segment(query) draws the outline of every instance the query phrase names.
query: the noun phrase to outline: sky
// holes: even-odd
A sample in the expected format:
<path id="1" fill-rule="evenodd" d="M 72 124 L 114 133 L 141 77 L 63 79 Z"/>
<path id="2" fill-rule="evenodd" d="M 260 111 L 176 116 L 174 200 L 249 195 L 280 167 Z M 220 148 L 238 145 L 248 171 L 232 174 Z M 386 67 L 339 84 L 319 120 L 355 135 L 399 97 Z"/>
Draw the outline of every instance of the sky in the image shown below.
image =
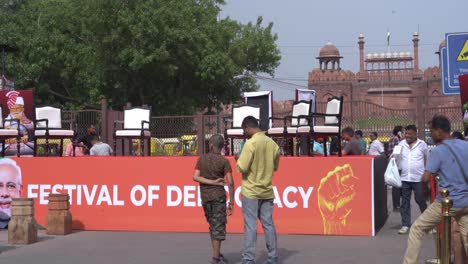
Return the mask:
<path id="1" fill-rule="evenodd" d="M 318 67 L 317 57 L 320 48 L 329 41 L 336 45 L 343 57 L 341 64 L 342 69 L 357 72 L 359 68 L 359 52 L 357 43 L 359 34 L 363 32 L 365 39 L 365 53 L 387 52 L 387 30 L 390 30 L 390 52 L 410 51 L 413 55 L 412 34 L 418 30 L 420 38 L 419 56 L 421 69 L 433 66 L 438 66 L 438 58 L 435 54 L 441 41 L 445 39 L 445 33 L 454 32 L 468 32 L 466 0 L 437 1 L 433 0 L 391 0 L 328 0 L 324 1 L 310 0 L 226 0 L 226 5 L 222 7 L 221 17 L 230 17 L 244 23 L 255 22 L 258 16 L 262 16 L 265 24 L 273 22 L 273 30 L 278 36 L 277 44 L 281 51 L 282 59 L 274 77 L 276 81 L 260 81 L 261 90 L 273 90 L 274 100 L 287 100 L 294 99 L 294 88 L 306 88 L 308 72 Z"/>

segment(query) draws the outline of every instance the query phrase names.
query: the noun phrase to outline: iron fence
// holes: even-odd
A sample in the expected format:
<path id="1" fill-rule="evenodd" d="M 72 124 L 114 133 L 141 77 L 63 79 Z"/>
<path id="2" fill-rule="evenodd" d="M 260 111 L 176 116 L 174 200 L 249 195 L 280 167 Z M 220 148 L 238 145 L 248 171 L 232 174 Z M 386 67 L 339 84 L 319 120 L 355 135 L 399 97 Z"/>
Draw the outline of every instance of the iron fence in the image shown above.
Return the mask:
<path id="1" fill-rule="evenodd" d="M 198 123 L 195 116 L 164 116 L 160 117 L 151 117 L 151 132 L 152 136 L 151 145 L 151 155 L 166 155 L 170 156 L 175 155 L 198 155 L 198 141 L 197 137 L 198 129 Z"/>
<path id="2" fill-rule="evenodd" d="M 83 135 L 87 133 L 87 128 L 91 125 L 95 126 L 99 135 L 101 133 L 102 123 L 102 118 L 100 110 L 78 110 L 74 111 L 70 110 L 68 111 L 63 111 L 62 116 L 63 114 L 63 119 L 62 123 L 63 127 L 68 129 L 72 129 L 76 131 L 78 135 Z"/>
<path id="3" fill-rule="evenodd" d="M 459 131 L 463 132 L 464 128 L 463 123 L 463 118 L 462 111 L 461 107 L 453 106 L 449 106 L 451 107 L 444 107 L 428 108 L 426 111 L 426 120 L 430 121 L 432 117 L 439 114 L 443 114 L 444 115 L 449 119 L 451 123 L 451 127 L 452 131 Z M 429 125 L 426 121 L 426 129 L 429 129 Z"/>

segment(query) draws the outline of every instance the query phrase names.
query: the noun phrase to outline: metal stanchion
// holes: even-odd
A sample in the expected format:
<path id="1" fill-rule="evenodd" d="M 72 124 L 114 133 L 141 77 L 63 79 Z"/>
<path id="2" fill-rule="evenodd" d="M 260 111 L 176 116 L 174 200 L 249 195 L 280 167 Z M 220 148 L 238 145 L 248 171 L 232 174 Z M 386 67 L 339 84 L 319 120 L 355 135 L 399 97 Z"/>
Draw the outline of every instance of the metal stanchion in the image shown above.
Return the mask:
<path id="1" fill-rule="evenodd" d="M 449 194 L 448 190 L 445 189 L 441 191 L 442 197 L 442 224 L 443 228 L 442 235 L 441 258 L 441 264 L 450 264 L 451 256 L 451 216 L 450 211 L 453 205 L 453 201 L 449 198 L 448 199 Z"/>
<path id="2" fill-rule="evenodd" d="M 426 260 L 425 264 L 440 264 L 441 254 L 441 241 L 440 237 L 441 231 L 441 225 L 439 224 L 436 229 L 435 237 L 436 247 L 436 258 L 432 259 Z M 439 176 L 435 176 L 431 182 L 432 202 L 436 201 L 435 200 L 435 197 L 438 191 L 438 185 L 440 178 Z"/>

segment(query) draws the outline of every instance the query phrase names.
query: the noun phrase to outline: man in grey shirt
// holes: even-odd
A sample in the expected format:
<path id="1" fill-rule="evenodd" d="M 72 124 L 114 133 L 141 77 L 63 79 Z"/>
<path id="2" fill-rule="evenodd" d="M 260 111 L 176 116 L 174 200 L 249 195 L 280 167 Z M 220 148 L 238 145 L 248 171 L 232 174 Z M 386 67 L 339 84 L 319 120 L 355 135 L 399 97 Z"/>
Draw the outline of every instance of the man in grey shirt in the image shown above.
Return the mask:
<path id="1" fill-rule="evenodd" d="M 342 130 L 342 137 L 346 142 L 346 143 L 342 151 L 342 156 L 349 155 L 361 155 L 362 151 L 362 148 L 360 143 L 354 136 L 354 131 L 351 127 L 347 127 Z"/>
<path id="2" fill-rule="evenodd" d="M 93 156 L 111 156 L 113 152 L 112 148 L 107 144 L 100 141 L 99 137 L 97 135 L 93 135 L 91 141 L 92 145 L 93 145 L 91 149 L 90 150 L 90 155 Z"/>
<path id="3" fill-rule="evenodd" d="M 429 157 L 423 177 L 423 182 L 428 183 L 433 176 L 440 175 L 439 185 L 440 189 L 448 189 L 453 206 L 450 210 L 450 214 L 459 224 L 465 252 L 468 250 L 468 164 L 466 161 L 468 158 L 468 142 L 457 139 L 450 139 L 451 124 L 447 117 L 439 115 L 432 118 L 430 130 L 432 138 L 437 145 L 432 151 Z M 439 194 L 436 199 L 417 219 L 410 228 L 406 253 L 403 262 L 405 264 L 417 264 L 422 242 L 424 235 L 434 228 L 440 223 L 442 216 L 442 198 Z"/>

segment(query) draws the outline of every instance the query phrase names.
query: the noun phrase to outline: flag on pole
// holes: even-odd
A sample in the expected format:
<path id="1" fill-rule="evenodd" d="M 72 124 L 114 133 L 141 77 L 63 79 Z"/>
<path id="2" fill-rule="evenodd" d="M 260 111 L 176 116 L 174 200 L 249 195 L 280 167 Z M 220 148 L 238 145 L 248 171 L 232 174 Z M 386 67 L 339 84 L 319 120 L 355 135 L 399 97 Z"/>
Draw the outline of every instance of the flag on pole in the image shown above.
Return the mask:
<path id="1" fill-rule="evenodd" d="M 391 46 L 390 45 L 390 32 L 388 29 L 387 36 L 387 47 Z"/>

